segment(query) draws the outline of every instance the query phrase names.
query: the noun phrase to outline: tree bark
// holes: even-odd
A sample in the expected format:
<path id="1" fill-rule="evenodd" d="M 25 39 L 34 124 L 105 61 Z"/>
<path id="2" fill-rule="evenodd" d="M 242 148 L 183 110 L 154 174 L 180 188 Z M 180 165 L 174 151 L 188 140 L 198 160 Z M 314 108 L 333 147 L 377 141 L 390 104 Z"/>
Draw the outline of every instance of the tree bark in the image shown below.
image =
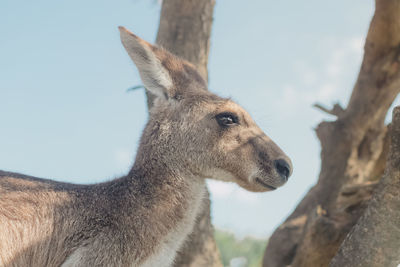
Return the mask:
<path id="1" fill-rule="evenodd" d="M 397 267 L 400 263 L 400 106 L 393 111 L 393 116 L 391 130 L 391 145 L 387 167 L 385 174 L 367 208 L 366 211 L 346 238 L 341 246 L 339 251 L 332 261 L 329 267 L 378 267 L 382 266 L 389 267 Z"/>
<path id="2" fill-rule="evenodd" d="M 199 72 L 207 82 L 208 77 L 207 68 L 208 58 L 210 47 L 210 40 L 215 0 L 163 0 L 159 26 L 156 43 L 176 55 L 187 60 L 196 66 Z M 219 253 L 214 238 L 214 230 L 211 224 L 210 213 L 210 204 L 209 195 L 207 191 L 207 197 L 204 201 L 203 208 L 198 216 L 193 232 L 187 239 L 179 252 L 175 261 L 175 266 L 183 267 L 196 266 L 213 266 L 217 267 L 222 266 Z M 154 98 L 149 92 L 146 92 L 149 110 L 151 108 Z"/>
<path id="3" fill-rule="evenodd" d="M 345 237 L 364 211 L 367 201 L 371 196 L 376 179 L 382 176 L 382 158 L 385 158 L 387 129 L 384 124 L 385 117 L 390 106 L 400 91 L 400 0 L 376 0 L 376 8 L 366 40 L 364 57 L 360 72 L 347 108 L 343 109 L 338 105 L 328 112 L 337 116 L 337 120 L 330 122 L 322 122 L 317 128 L 316 132 L 321 144 L 321 170 L 317 184 L 310 190 L 294 211 L 280 227 L 274 232 L 269 241 L 264 257 L 263 266 L 268 267 L 278 267 L 290 265 L 294 267 L 303 266 L 327 266 Z"/>

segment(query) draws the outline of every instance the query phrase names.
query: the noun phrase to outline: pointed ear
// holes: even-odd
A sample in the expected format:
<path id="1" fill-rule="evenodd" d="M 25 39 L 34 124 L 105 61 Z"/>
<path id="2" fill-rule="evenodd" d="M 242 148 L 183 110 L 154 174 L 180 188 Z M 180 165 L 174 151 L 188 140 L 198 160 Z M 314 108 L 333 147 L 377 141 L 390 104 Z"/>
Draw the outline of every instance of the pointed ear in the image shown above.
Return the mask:
<path id="1" fill-rule="evenodd" d="M 139 70 L 140 76 L 145 87 L 148 90 L 160 98 L 168 99 L 170 95 L 170 91 L 174 85 L 170 74 L 166 68 L 162 64 L 159 57 L 156 54 L 159 49 L 138 37 L 125 28 L 120 26 L 119 29 L 122 43 L 127 52 Z"/>

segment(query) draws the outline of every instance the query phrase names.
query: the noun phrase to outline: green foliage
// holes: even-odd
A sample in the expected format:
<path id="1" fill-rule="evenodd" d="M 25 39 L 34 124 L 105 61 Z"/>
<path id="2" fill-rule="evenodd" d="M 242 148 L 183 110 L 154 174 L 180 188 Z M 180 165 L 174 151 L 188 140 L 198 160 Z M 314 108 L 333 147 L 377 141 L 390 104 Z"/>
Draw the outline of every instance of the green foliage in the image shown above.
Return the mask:
<path id="1" fill-rule="evenodd" d="M 242 239 L 238 239 L 234 234 L 226 231 L 216 230 L 215 235 L 216 242 L 221 254 L 222 261 L 224 266 L 229 266 L 231 259 L 239 257 L 243 257 L 247 259 L 248 267 L 257 267 L 261 266 L 263 254 L 266 247 L 267 241 L 266 239 L 259 239 L 250 237 L 246 237 Z"/>

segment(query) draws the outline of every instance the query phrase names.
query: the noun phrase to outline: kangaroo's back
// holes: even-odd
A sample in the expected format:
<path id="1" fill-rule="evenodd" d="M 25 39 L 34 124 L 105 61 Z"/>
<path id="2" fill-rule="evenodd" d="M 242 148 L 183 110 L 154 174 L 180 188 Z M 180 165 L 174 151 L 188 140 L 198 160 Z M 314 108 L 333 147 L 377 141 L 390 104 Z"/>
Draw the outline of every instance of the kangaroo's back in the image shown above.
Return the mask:
<path id="1" fill-rule="evenodd" d="M 107 206 L 106 196 L 100 193 L 96 186 L 68 184 L 19 174 L 0 171 L 0 266 L 61 266 L 79 248 L 95 242 L 102 242 L 102 237 L 106 241 L 111 228 L 117 222 L 107 214 Z M 102 255 L 107 255 L 107 250 Z M 113 249 L 109 245 L 107 249 Z M 100 251 L 101 246 L 97 246 Z"/>
<path id="2" fill-rule="evenodd" d="M 45 180 L 41 180 L 33 177 L 0 171 L 0 266 L 60 266 L 70 252 L 66 246 L 62 246 L 61 241 L 66 239 L 68 234 L 61 229 L 70 229 L 62 225 L 68 223 L 65 219 L 67 212 L 59 212 L 62 209 L 66 210 L 66 206 L 71 204 L 71 195 L 65 191 L 61 190 L 61 184 L 57 186 L 56 182 Z M 52 238 L 55 232 L 61 234 L 61 239 Z"/>

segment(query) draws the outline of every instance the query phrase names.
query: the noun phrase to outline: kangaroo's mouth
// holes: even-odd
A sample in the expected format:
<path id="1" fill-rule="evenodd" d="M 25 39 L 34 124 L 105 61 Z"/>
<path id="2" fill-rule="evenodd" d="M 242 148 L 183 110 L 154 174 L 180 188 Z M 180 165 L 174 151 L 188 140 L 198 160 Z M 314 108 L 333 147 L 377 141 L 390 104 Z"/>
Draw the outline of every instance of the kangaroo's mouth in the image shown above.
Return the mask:
<path id="1" fill-rule="evenodd" d="M 256 181 L 263 186 L 267 188 L 272 190 L 276 190 L 277 188 L 270 185 L 264 182 L 260 179 L 259 178 L 255 178 L 255 182 Z"/>

